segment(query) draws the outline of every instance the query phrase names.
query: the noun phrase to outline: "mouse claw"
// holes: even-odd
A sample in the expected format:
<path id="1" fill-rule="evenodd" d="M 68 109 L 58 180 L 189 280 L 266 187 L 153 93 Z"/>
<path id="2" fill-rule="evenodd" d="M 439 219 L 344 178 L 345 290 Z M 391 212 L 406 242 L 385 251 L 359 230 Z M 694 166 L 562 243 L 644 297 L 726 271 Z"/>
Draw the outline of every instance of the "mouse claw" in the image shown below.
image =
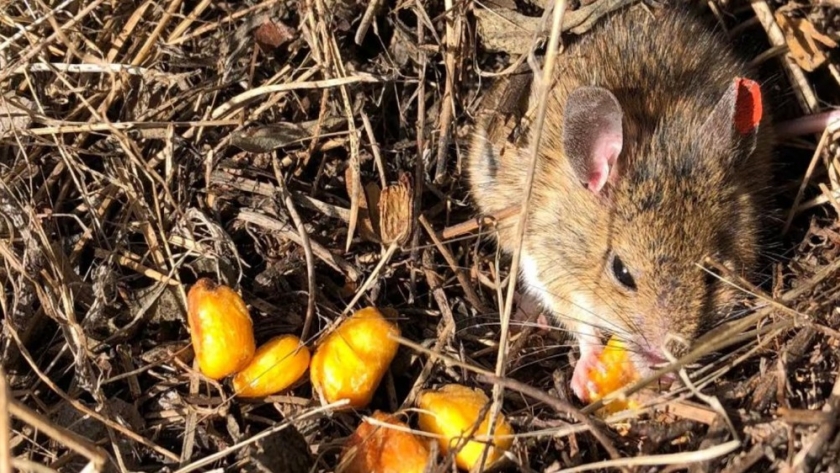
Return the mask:
<path id="1" fill-rule="evenodd" d="M 606 370 L 600 359 L 601 349 L 590 349 L 583 353 L 581 358 L 577 361 L 570 385 L 575 395 L 581 400 L 585 402 L 589 402 L 597 395 L 598 388 L 593 379 L 592 373 L 598 371 L 602 372 Z"/>

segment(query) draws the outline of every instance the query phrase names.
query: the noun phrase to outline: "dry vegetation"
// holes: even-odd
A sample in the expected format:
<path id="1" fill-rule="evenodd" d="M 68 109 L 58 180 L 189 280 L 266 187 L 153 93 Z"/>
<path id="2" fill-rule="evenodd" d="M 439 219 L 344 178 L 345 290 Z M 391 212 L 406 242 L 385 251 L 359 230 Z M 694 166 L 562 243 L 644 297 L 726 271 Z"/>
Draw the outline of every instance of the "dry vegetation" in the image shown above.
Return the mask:
<path id="1" fill-rule="evenodd" d="M 523 44 L 515 25 L 499 28 L 515 40 L 476 26 L 477 15 L 486 8 L 514 8 L 536 21 L 543 12 L 540 2 L 293 0 L 230 2 L 202 0 L 0 0 L 0 285 L 3 328 L 0 340 L 6 385 L 0 396 L 0 473 L 13 465 L 34 471 L 192 471 L 334 471 L 343 441 L 374 408 L 390 412 L 411 406 L 419 388 L 455 381 L 491 391 L 493 377 L 435 358 L 415 347 L 403 347 L 369 409 L 333 413 L 321 406 L 306 382 L 289 392 L 254 401 L 234 398 L 229 384 L 207 381 L 195 369 L 185 322 L 185 291 L 202 275 L 238 288 L 250 307 L 258 342 L 289 332 L 314 343 L 352 303 L 396 308 L 403 338 L 488 373 L 495 370 L 500 335 L 498 282 L 506 280 L 508 260 L 496 260 L 493 246 L 469 231 L 443 231 L 475 216 L 465 192 L 462 169 L 465 141 L 480 91 L 519 54 L 489 51 Z M 715 340 L 736 343 L 686 368 L 699 391 L 683 389 L 655 401 L 661 411 L 636 420 L 582 424 L 568 390 L 570 345 L 563 334 L 515 315 L 511 325 L 503 407 L 517 434 L 508 471 L 553 471 L 615 458 L 629 469 L 671 471 L 695 457 L 694 471 L 837 471 L 840 460 L 840 363 L 838 150 L 832 134 L 792 138 L 783 146 L 784 218 L 791 214 L 790 231 L 773 247 L 752 312 Z M 838 2 L 823 0 L 730 2 L 709 2 L 734 39 L 758 43 L 758 61 L 777 81 L 779 119 L 791 119 L 838 103 L 840 74 L 829 42 L 840 39 Z M 378 206 L 380 189 L 400 182 L 415 204 Z M 568 35 L 585 33 L 590 21 L 625 1 L 603 0 L 595 4 Z M 442 461 L 438 471 L 452 471 L 451 459 Z"/>

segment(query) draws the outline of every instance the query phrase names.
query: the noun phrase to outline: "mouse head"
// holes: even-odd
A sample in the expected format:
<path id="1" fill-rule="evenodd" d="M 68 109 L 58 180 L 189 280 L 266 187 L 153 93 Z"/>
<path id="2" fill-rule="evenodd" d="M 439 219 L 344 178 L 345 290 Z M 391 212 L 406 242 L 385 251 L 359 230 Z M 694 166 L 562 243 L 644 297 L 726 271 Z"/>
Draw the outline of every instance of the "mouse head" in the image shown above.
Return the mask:
<path id="1" fill-rule="evenodd" d="M 759 145 L 762 104 L 758 83 L 738 78 L 718 97 L 707 97 L 708 103 L 675 103 L 661 108 L 655 121 L 644 117 L 644 104 L 625 105 L 633 100 L 623 96 L 621 102 L 611 91 L 597 87 L 577 87 L 566 96 L 561 123 L 547 123 L 546 130 L 562 130 L 548 137 L 541 158 L 545 182 L 564 182 L 565 195 L 544 193 L 537 196 L 541 208 L 532 219 L 535 239 L 528 243 L 547 298 L 560 315 L 591 324 L 598 334 L 616 333 L 637 348 L 639 366 L 662 360 L 662 348 L 678 356 L 686 347 L 676 339 L 692 340 L 735 302 L 737 291 L 701 267 L 705 257 L 711 257 L 739 275 L 752 268 L 758 252 L 758 192 L 765 183 L 763 166 L 753 156 L 764 151 Z M 542 248 L 557 248 L 560 257 L 547 256 Z"/>

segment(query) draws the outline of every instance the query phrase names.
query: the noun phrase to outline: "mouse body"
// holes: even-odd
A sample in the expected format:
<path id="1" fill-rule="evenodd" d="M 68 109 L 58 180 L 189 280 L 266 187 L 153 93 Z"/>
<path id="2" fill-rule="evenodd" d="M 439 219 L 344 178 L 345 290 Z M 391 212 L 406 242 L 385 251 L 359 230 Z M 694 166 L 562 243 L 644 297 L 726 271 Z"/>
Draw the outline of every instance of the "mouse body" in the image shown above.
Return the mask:
<path id="1" fill-rule="evenodd" d="M 552 83 L 543 84 L 526 74 L 515 74 L 498 82 L 485 94 L 472 137 L 467 163 L 470 192 L 481 214 L 490 215 L 522 203 L 534 136 L 531 123 L 544 88 L 548 86 L 548 107 L 539 147 L 520 264 L 523 285 L 577 340 L 582 351 L 571 381 L 573 391 L 582 399 L 588 388 L 588 372 L 598 366 L 598 356 L 607 336 L 615 335 L 628 342 L 637 370 L 644 375 L 666 359 L 665 350 L 679 357 L 695 338 L 724 318 L 738 299 L 737 291 L 701 267 L 706 256 L 715 259 L 735 274 L 750 276 L 758 260 L 766 196 L 771 180 L 770 163 L 773 136 L 761 90 L 745 63 L 734 55 L 728 40 L 689 9 L 667 8 L 652 12 L 633 7 L 606 18 L 559 54 Z M 516 217 L 497 222 L 495 236 L 501 249 L 514 251 Z"/>

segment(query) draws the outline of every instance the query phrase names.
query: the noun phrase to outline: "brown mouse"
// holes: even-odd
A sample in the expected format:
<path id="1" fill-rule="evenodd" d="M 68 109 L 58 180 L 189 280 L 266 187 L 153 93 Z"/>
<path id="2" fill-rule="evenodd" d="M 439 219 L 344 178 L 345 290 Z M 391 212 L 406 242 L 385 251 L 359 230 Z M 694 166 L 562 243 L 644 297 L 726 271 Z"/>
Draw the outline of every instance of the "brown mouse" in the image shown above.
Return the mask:
<path id="1" fill-rule="evenodd" d="M 773 137 L 760 87 L 747 67 L 733 52 L 727 39 L 690 10 L 669 8 L 653 12 L 633 7 L 607 18 L 560 53 L 552 83 L 543 85 L 525 75 L 514 75 L 498 83 L 486 94 L 470 148 L 468 163 L 469 189 L 481 213 L 490 215 L 522 203 L 533 135 L 530 125 L 543 86 L 550 87 L 547 113 L 540 142 L 521 260 L 522 283 L 578 340 L 581 352 L 571 384 L 579 398 L 585 392 L 589 370 L 597 367 L 599 350 L 607 336 L 618 335 L 633 348 L 632 359 L 641 374 L 649 374 L 652 366 L 665 361 L 664 349 L 679 357 L 691 341 L 725 317 L 737 301 L 738 292 L 701 267 L 706 256 L 719 261 L 735 274 L 750 277 L 759 256 L 766 190 L 771 186 L 770 159 Z M 496 237 L 503 250 L 514 251 L 516 218 L 498 221 Z"/>

